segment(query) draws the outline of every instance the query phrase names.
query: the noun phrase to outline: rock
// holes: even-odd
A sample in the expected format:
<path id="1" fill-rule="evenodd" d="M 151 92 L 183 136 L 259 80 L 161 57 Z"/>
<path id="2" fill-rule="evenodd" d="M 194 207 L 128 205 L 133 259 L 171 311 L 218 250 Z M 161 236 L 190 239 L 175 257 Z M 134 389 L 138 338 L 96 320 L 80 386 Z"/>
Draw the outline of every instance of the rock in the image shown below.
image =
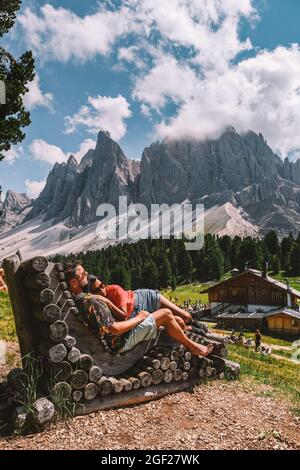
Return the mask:
<path id="1" fill-rule="evenodd" d="M 35 420 L 38 424 L 43 425 L 51 421 L 54 415 L 55 409 L 54 404 L 49 400 L 45 397 L 41 397 L 36 400 L 33 404 L 34 416 Z"/>
<path id="2" fill-rule="evenodd" d="M 31 209 L 32 205 L 32 201 L 30 197 L 24 193 L 18 193 L 8 189 L 4 202 L 0 202 L 0 232 L 11 228 L 23 222 L 24 219 Z"/>

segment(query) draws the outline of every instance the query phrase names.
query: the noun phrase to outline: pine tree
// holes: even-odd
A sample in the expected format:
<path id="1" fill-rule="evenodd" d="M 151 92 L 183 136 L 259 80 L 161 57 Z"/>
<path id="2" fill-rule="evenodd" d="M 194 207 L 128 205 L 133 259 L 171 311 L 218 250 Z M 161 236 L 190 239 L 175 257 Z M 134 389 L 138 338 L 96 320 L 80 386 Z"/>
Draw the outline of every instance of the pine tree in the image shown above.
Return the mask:
<path id="1" fill-rule="evenodd" d="M 6 103 L 0 105 L 0 160 L 4 158 L 7 151 L 14 145 L 24 140 L 25 135 L 22 129 L 30 124 L 30 113 L 24 109 L 23 98 L 28 91 L 28 83 L 34 79 L 34 59 L 30 51 L 24 53 L 19 59 L 15 59 L 9 52 L 0 46 L 0 81 L 4 83 L 6 96 Z M 7 1 L 1 0 L 0 5 L 0 37 L 7 33 L 14 23 L 16 18 L 16 13 L 19 9 L 21 4 L 21 0 L 11 0 Z"/>
<path id="2" fill-rule="evenodd" d="M 272 274 L 276 275 L 277 274 L 280 272 L 280 259 L 278 255 L 273 255 L 271 258 L 270 269 L 272 270 Z"/>
<path id="3" fill-rule="evenodd" d="M 296 276 L 300 275 L 300 243 L 295 242 L 293 245 L 290 255 L 290 261 L 291 275 L 292 273 L 295 277 Z"/>
<path id="4" fill-rule="evenodd" d="M 164 257 L 163 255 L 161 262 L 159 266 L 159 287 L 161 288 L 165 288 L 169 286 L 172 282 L 172 271 L 170 263 L 166 255 Z"/>
<path id="5" fill-rule="evenodd" d="M 275 231 L 271 230 L 266 236 L 265 235 L 264 242 L 268 250 L 271 255 L 275 255 L 279 254 L 279 242 L 278 237 Z"/>

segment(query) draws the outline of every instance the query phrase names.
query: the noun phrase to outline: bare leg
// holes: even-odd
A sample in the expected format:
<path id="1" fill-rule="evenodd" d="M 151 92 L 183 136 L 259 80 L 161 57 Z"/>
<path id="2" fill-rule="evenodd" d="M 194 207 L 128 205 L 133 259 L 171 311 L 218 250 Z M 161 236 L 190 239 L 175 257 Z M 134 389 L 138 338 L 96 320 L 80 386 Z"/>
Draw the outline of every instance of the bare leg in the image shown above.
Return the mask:
<path id="1" fill-rule="evenodd" d="M 192 327 L 187 325 L 186 324 L 182 318 L 178 316 L 174 315 L 174 317 L 177 322 L 183 331 L 187 330 L 191 330 Z"/>
<path id="2" fill-rule="evenodd" d="M 161 308 L 167 308 L 171 310 L 173 314 L 179 316 L 187 323 L 191 320 L 191 315 L 186 311 L 182 309 L 173 303 L 164 296 L 161 293 L 160 298 L 160 304 Z"/>
<path id="3" fill-rule="evenodd" d="M 152 314 L 155 320 L 157 327 L 164 326 L 168 335 L 173 339 L 182 344 L 193 354 L 199 356 L 206 356 L 212 352 L 213 346 L 204 346 L 196 343 L 190 340 L 183 332 L 180 326 L 172 313 L 170 309 L 160 309 Z"/>

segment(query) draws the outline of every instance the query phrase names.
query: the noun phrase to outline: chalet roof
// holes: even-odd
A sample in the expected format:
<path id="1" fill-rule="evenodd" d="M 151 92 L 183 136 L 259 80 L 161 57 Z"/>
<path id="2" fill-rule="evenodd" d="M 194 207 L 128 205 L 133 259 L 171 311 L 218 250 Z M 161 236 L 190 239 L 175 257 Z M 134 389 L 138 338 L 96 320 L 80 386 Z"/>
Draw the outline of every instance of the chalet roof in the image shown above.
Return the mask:
<path id="1" fill-rule="evenodd" d="M 225 318 L 223 319 L 262 319 L 265 315 L 265 313 L 263 312 L 241 312 L 233 313 L 225 312 L 216 316 L 219 319 Z"/>
<path id="2" fill-rule="evenodd" d="M 214 285 L 207 288 L 200 293 L 205 293 L 209 292 L 209 290 L 216 287 L 217 286 L 223 285 L 227 283 L 233 279 L 237 280 L 236 279 L 248 273 L 250 273 L 254 275 L 259 278 L 262 278 L 262 273 L 263 272 L 253 269 L 249 269 L 245 271 L 243 271 L 243 272 L 218 283 L 214 284 Z M 284 291 L 288 291 L 288 287 L 287 284 L 286 284 L 268 276 L 263 278 L 264 280 Z M 292 294 L 299 298 L 300 298 L 300 291 L 297 290 L 291 287 L 289 289 Z"/>
<path id="3" fill-rule="evenodd" d="M 299 311 L 288 308 L 283 308 L 272 311 L 271 311 L 266 314 L 265 313 L 265 317 L 270 317 L 275 315 L 284 314 L 290 316 L 294 318 L 300 319 L 300 313 Z"/>

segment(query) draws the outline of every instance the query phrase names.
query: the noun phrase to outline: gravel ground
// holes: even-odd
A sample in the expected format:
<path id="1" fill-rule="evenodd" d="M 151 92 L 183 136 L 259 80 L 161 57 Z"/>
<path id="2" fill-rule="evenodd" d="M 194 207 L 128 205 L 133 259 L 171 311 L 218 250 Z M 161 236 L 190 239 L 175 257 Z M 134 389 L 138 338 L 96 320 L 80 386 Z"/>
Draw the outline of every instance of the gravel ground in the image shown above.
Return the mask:
<path id="1" fill-rule="evenodd" d="M 197 450 L 204 449 L 300 449 L 300 418 L 293 416 L 290 410 L 291 404 L 276 397 L 270 387 L 258 385 L 247 379 L 237 382 L 227 382 L 215 381 L 195 387 L 193 392 L 184 392 L 168 396 L 153 402 L 125 409 L 103 411 L 82 417 L 78 417 L 71 421 L 54 423 L 42 433 L 25 437 L 19 437 L 7 439 L 0 439 L 0 449 L 152 449 L 156 450 L 185 449 Z"/>

